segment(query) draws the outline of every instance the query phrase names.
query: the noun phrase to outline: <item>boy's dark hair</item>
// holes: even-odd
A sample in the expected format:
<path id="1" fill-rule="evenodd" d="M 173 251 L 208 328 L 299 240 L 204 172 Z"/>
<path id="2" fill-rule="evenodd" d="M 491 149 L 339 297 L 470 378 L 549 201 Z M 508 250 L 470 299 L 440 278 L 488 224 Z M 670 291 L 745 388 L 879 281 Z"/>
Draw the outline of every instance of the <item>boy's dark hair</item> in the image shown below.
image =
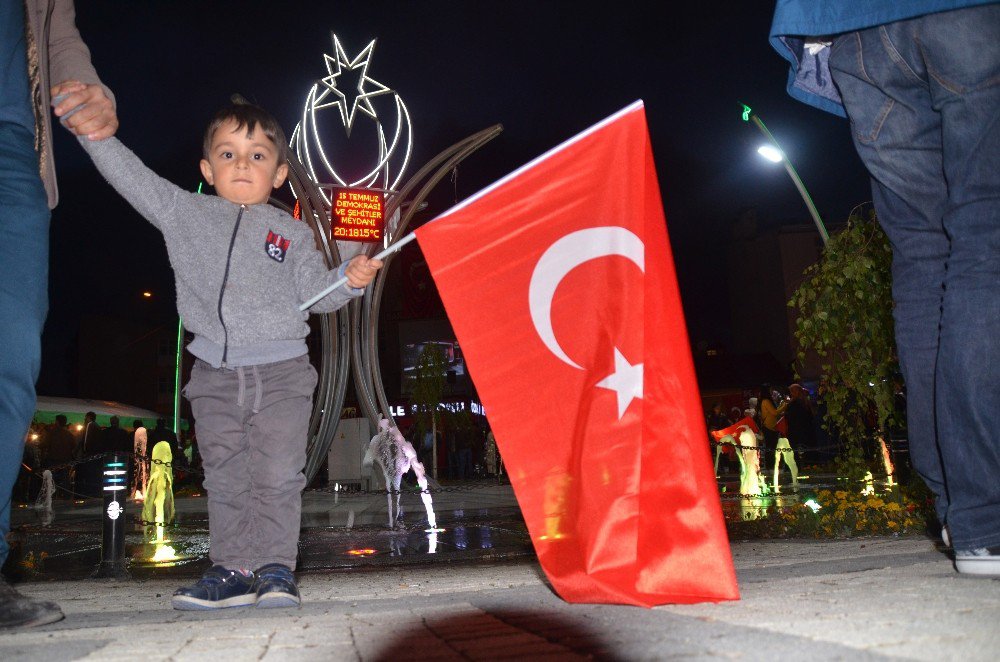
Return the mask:
<path id="1" fill-rule="evenodd" d="M 212 141 L 215 133 L 221 125 L 231 120 L 236 122 L 238 130 L 246 127 L 248 136 L 254 133 L 258 125 L 267 138 L 276 146 L 279 165 L 286 161 L 287 140 L 281 126 L 273 116 L 261 107 L 242 101 L 233 101 L 216 112 L 206 130 L 203 141 L 203 158 L 208 159 Z"/>

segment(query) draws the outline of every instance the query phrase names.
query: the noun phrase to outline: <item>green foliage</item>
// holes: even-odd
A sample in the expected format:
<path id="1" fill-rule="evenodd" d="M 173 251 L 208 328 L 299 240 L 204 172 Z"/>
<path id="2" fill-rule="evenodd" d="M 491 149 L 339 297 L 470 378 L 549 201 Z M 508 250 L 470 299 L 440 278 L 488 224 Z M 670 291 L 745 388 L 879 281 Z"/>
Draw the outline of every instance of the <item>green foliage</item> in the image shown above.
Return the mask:
<path id="1" fill-rule="evenodd" d="M 821 367 L 820 393 L 827 407 L 824 427 L 841 435 L 847 451 L 840 459 L 841 467 L 853 481 L 861 478 L 865 470 L 862 446 L 864 438 L 873 430 L 880 431 L 895 422 L 894 386 L 899 373 L 894 339 L 891 286 L 891 251 L 888 240 L 878 223 L 873 209 L 867 216 L 856 210 L 851 215 L 845 228 L 830 238 L 819 262 L 805 270 L 806 279 L 789 301 L 788 306 L 798 309 L 795 337 L 798 344 L 798 361 L 803 363 L 809 354 L 818 356 Z"/>
<path id="2" fill-rule="evenodd" d="M 445 372 L 447 368 L 444 355 L 441 349 L 434 344 L 428 343 L 423 348 L 417 360 L 415 380 L 411 396 L 411 402 L 416 406 L 415 425 L 417 434 L 420 435 L 432 429 L 432 417 L 440 404 L 445 387 L 446 379 Z M 443 412 L 439 411 L 437 415 L 439 420 Z"/>

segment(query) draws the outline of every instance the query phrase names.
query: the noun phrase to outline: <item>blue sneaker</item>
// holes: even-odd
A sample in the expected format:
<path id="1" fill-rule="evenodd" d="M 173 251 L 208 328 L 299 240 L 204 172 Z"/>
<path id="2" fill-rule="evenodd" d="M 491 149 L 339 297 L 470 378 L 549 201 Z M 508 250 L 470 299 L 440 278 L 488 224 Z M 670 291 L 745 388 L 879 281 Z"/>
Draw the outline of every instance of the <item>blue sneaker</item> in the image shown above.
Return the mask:
<path id="1" fill-rule="evenodd" d="M 224 608 L 248 606 L 255 604 L 257 597 L 255 587 L 255 579 L 253 575 L 246 576 L 239 572 L 229 570 L 220 565 L 214 565 L 192 586 L 181 588 L 174 592 L 171 601 L 173 608 L 179 610 L 208 610 Z"/>
<path id="2" fill-rule="evenodd" d="M 295 578 L 290 568 L 281 564 L 274 563 L 263 566 L 257 570 L 256 607 L 264 608 L 299 607 L 301 602 Z"/>

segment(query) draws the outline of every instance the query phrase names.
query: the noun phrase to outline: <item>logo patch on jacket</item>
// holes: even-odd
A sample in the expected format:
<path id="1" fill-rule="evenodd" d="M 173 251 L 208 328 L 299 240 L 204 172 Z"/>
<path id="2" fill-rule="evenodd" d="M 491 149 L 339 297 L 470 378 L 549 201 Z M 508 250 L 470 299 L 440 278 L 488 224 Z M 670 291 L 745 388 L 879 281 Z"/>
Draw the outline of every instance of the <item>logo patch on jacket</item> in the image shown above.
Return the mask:
<path id="1" fill-rule="evenodd" d="M 266 252 L 269 257 L 278 262 L 283 262 L 287 253 L 290 244 L 290 240 L 269 230 L 267 236 L 265 247 Z"/>

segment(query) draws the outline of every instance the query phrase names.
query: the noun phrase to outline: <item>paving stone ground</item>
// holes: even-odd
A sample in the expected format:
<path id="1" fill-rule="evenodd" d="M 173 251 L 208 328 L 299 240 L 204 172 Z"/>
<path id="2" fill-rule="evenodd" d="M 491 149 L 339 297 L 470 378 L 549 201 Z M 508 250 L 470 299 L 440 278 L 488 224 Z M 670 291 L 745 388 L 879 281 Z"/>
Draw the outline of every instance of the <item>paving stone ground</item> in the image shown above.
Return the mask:
<path id="1" fill-rule="evenodd" d="M 160 660 L 228 662 L 247 660 L 573 660 L 582 659 L 637 660 L 703 659 L 772 660 L 796 659 L 831 660 L 904 659 L 927 660 L 997 660 L 1000 649 L 1000 580 L 957 576 L 948 557 L 928 539 L 916 537 L 818 541 L 736 542 L 732 546 L 743 598 L 736 602 L 654 608 L 567 604 L 552 592 L 534 560 L 424 564 L 303 573 L 300 580 L 304 603 L 301 609 L 176 612 L 167 600 L 178 579 L 119 582 L 84 580 L 25 583 L 18 587 L 26 594 L 59 602 L 67 616 L 62 622 L 34 629 L 0 633 L 0 660 L 98 660 L 140 662 Z"/>

